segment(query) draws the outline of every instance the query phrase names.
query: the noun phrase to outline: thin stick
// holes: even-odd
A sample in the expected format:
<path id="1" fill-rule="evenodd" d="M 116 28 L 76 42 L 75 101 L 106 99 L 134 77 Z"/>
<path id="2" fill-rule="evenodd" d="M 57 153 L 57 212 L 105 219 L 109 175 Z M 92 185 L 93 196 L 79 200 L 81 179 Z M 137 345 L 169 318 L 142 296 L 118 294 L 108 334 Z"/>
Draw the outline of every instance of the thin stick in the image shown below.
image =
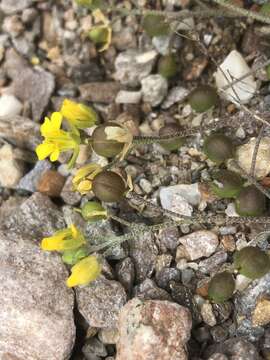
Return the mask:
<path id="1" fill-rule="evenodd" d="M 250 175 L 254 177 L 255 172 L 256 162 L 258 152 L 260 143 L 264 132 L 265 126 L 264 124 L 262 125 L 257 138 L 256 141 L 252 157 L 252 159 L 250 171 Z"/>

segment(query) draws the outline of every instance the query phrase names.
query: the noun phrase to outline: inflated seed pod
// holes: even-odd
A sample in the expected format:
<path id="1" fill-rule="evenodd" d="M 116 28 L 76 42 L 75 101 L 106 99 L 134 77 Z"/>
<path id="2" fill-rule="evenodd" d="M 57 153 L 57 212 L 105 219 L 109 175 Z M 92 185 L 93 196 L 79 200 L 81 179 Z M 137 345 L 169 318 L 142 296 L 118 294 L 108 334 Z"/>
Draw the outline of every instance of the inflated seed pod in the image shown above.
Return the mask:
<path id="1" fill-rule="evenodd" d="M 199 113 L 205 112 L 214 106 L 218 103 L 218 95 L 216 89 L 210 86 L 206 85 L 201 85 L 203 86 L 200 86 L 195 89 L 189 94 L 188 101 L 193 110 Z"/>
<path id="2" fill-rule="evenodd" d="M 209 284 L 208 291 L 208 296 L 210 300 L 216 303 L 221 303 L 226 301 L 232 296 L 235 289 L 235 282 L 233 277 L 231 273 L 225 271 L 215 275 L 211 280 Z"/>
<path id="3" fill-rule="evenodd" d="M 264 15 L 265 16 L 270 16 L 270 2 L 263 4 L 261 8 L 260 9 L 260 14 Z"/>
<path id="4" fill-rule="evenodd" d="M 161 142 L 160 145 L 165 149 L 169 151 L 177 150 L 178 148 L 182 146 L 185 141 L 185 139 L 183 138 L 178 138 L 176 139 L 175 139 L 168 141 Z M 177 133 L 181 130 L 180 126 L 176 124 L 170 124 L 166 125 L 159 130 L 159 136 L 167 136 L 173 135 Z"/>
<path id="5" fill-rule="evenodd" d="M 214 180 L 211 184 L 211 188 L 215 195 L 216 195 L 221 198 L 232 198 L 237 196 L 240 192 L 242 188 L 244 181 L 241 177 L 241 176 L 234 172 L 227 170 L 219 170 L 213 175 Z"/>
<path id="6" fill-rule="evenodd" d="M 237 197 L 235 203 L 236 210 L 239 215 L 244 216 L 259 216 L 263 214 L 265 212 L 266 208 L 266 198 L 264 194 L 253 185 L 251 185 L 242 189 L 238 196 Z"/>
<path id="7" fill-rule="evenodd" d="M 107 217 L 107 212 L 100 203 L 93 201 L 89 201 L 84 204 L 81 209 L 81 214 L 84 219 L 85 220 L 89 222 L 93 222 L 108 218 Z"/>
<path id="8" fill-rule="evenodd" d="M 263 276 L 270 271 L 270 259 L 267 253 L 256 247 L 248 246 L 235 253 L 234 258 L 234 266 L 239 272 L 241 274 L 251 279 L 255 279 L 259 278 Z"/>
<path id="9" fill-rule="evenodd" d="M 115 202 L 120 201 L 123 197 L 126 190 L 126 186 L 124 181 L 121 176 L 114 172 L 110 171 L 103 171 L 96 175 L 92 183 L 92 189 L 95 195 L 100 201 L 109 202 Z"/>
<path id="10" fill-rule="evenodd" d="M 169 34 L 170 32 L 170 27 L 168 21 L 167 21 L 165 16 L 161 15 L 147 14 L 149 15 L 145 15 L 142 22 L 142 26 L 144 30 L 150 37 L 159 36 L 164 36 Z"/>
<path id="11" fill-rule="evenodd" d="M 108 140 L 106 135 L 105 130 L 107 126 L 119 126 L 118 124 L 110 122 L 107 123 L 102 125 L 97 126 L 94 131 L 92 135 L 92 147 L 93 149 L 97 154 L 108 158 L 113 157 L 117 155 L 122 151 L 124 144 L 119 142 L 116 140 Z"/>
<path id="12" fill-rule="evenodd" d="M 235 148 L 230 138 L 220 133 L 213 132 L 204 141 L 203 150 L 209 159 L 218 164 L 222 163 L 228 159 L 233 157 L 234 156 Z"/>
<path id="13" fill-rule="evenodd" d="M 89 38 L 96 44 L 102 44 L 107 42 L 109 34 L 109 28 L 102 26 L 96 26 L 91 29 L 88 34 Z"/>
<path id="14" fill-rule="evenodd" d="M 158 62 L 158 73 L 164 77 L 169 79 L 175 76 L 178 70 L 178 68 L 175 57 L 173 54 L 169 54 L 161 57 Z"/>

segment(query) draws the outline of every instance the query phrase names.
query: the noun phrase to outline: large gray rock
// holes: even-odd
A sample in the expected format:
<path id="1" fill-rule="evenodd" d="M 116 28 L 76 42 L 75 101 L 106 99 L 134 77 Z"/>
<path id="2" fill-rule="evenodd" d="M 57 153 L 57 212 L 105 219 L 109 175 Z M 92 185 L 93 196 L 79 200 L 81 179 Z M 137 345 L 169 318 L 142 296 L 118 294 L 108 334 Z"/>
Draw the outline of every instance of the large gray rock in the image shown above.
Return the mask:
<path id="1" fill-rule="evenodd" d="M 0 232 L 0 290 L 1 294 L 0 301 L 0 359 L 33 360 L 42 360 L 55 359 L 60 360 L 69 359 L 73 347 L 75 336 L 75 329 L 73 317 L 73 292 L 65 286 L 65 280 L 68 274 L 58 255 L 44 252 L 28 238 L 24 238 L 17 234 L 10 233 L 8 238 L 4 232 Z"/>

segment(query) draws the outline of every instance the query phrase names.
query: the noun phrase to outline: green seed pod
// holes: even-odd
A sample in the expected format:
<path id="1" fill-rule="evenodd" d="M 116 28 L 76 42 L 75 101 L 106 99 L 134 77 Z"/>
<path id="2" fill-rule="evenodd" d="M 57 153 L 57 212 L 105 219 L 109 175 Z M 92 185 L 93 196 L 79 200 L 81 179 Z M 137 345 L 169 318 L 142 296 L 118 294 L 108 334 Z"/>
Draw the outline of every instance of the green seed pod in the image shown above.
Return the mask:
<path id="1" fill-rule="evenodd" d="M 242 189 L 236 199 L 235 204 L 236 209 L 237 213 L 241 216 L 260 216 L 265 212 L 266 208 L 266 199 L 265 195 L 258 190 L 253 184 Z"/>
<path id="2" fill-rule="evenodd" d="M 189 103 L 193 110 L 199 113 L 202 113 L 208 110 L 214 106 L 218 103 L 218 95 L 216 89 L 210 86 L 206 85 L 202 85 L 193 90 L 190 94 L 188 98 Z"/>
<path id="3" fill-rule="evenodd" d="M 159 36 L 165 36 L 169 34 L 170 32 L 170 27 L 168 21 L 167 21 L 165 16 L 161 15 L 147 14 L 149 15 L 145 15 L 142 22 L 142 26 L 144 30 L 150 37 Z"/>
<path id="4" fill-rule="evenodd" d="M 158 73 L 164 77 L 169 79 L 175 76 L 178 70 L 178 68 L 175 57 L 173 54 L 169 54 L 160 58 L 158 64 Z"/>
<path id="5" fill-rule="evenodd" d="M 222 163 L 226 160 L 233 157 L 234 156 L 235 148 L 230 138 L 220 133 L 211 133 L 204 141 L 203 150 L 209 159 L 218 164 Z"/>
<path id="6" fill-rule="evenodd" d="M 96 26 L 91 29 L 88 34 L 89 38 L 96 44 L 103 44 L 107 42 L 108 41 L 109 33 L 109 28 L 104 26 Z"/>
<path id="7" fill-rule="evenodd" d="M 211 189 L 213 190 L 214 194 L 221 198 L 232 198 L 237 196 L 240 192 L 242 188 L 244 181 L 238 174 L 228 170 L 220 170 L 214 174 L 214 180 L 211 185 Z"/>
<path id="8" fill-rule="evenodd" d="M 125 183 L 121 176 L 114 172 L 110 171 L 101 171 L 94 179 L 92 185 L 92 189 L 95 195 L 100 201 L 109 202 L 115 202 L 120 201 L 123 197 L 126 190 Z"/>
<path id="9" fill-rule="evenodd" d="M 100 203 L 93 201 L 88 201 L 90 202 L 86 202 L 81 209 L 81 212 L 83 219 L 89 222 L 95 222 L 107 218 L 107 213 L 106 209 L 104 209 Z"/>
<path id="10" fill-rule="evenodd" d="M 251 279 L 255 279 L 259 278 L 263 276 L 270 271 L 270 259 L 267 253 L 256 247 L 248 246 L 235 253 L 234 258 L 234 266 L 239 272 L 241 274 Z"/>
<path id="11" fill-rule="evenodd" d="M 168 141 L 160 142 L 160 145 L 165 149 L 169 151 L 177 150 L 178 148 L 182 146 L 185 141 L 185 139 L 183 138 L 178 138 Z M 159 130 L 159 136 L 168 136 L 173 135 L 181 130 L 181 128 L 176 124 L 168 124 L 170 125 L 166 125 Z"/>
<path id="12" fill-rule="evenodd" d="M 208 296 L 210 300 L 216 303 L 221 303 L 226 301 L 232 296 L 235 289 L 235 282 L 233 276 L 229 272 L 225 271 L 215 275 L 211 280 L 209 284 L 208 291 Z"/>
<path id="13" fill-rule="evenodd" d="M 81 247 L 74 250 L 65 250 L 62 256 L 62 261 L 67 264 L 72 265 L 76 264 L 77 262 L 88 255 L 88 252 L 86 247 Z"/>
<path id="14" fill-rule="evenodd" d="M 264 4 L 263 4 L 259 11 L 261 15 L 268 16 L 270 16 L 270 4 L 269 2 Z"/>
<path id="15" fill-rule="evenodd" d="M 115 123 L 110 122 L 103 125 L 99 125 L 94 131 L 92 135 L 92 147 L 93 149 L 98 155 L 109 158 L 113 157 L 117 155 L 122 151 L 124 144 L 119 142 L 116 140 L 108 140 L 106 135 L 105 130 L 107 126 L 114 126 L 119 127 L 119 125 Z"/>

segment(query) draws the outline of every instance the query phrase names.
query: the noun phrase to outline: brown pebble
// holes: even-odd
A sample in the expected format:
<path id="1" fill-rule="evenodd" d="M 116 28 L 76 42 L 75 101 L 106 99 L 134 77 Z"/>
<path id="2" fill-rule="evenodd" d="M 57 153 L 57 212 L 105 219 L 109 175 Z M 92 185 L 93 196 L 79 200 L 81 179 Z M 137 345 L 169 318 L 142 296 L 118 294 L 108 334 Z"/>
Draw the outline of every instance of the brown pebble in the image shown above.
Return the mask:
<path id="1" fill-rule="evenodd" d="M 37 190 L 41 193 L 45 194 L 51 197 L 59 197 L 65 182 L 66 178 L 57 172 L 58 171 L 52 170 L 47 170 L 42 176 L 37 186 Z"/>
<path id="2" fill-rule="evenodd" d="M 223 246 L 226 251 L 232 252 L 234 251 L 236 246 L 235 243 L 234 237 L 231 235 L 224 235 L 226 236 L 222 236 L 221 241 L 221 242 Z"/>

